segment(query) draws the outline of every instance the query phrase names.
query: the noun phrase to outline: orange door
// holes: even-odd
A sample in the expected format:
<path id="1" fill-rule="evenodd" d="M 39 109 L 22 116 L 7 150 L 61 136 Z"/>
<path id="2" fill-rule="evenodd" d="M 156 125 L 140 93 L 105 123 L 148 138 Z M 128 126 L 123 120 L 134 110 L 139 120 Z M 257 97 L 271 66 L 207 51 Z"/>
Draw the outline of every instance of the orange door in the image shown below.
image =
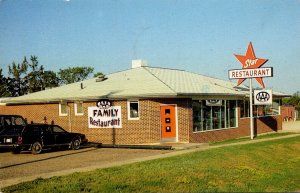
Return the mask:
<path id="1" fill-rule="evenodd" d="M 161 106 L 161 113 L 162 129 L 161 127 L 162 134 L 161 132 L 162 139 L 168 139 L 174 141 L 176 140 L 176 116 L 175 107 L 174 105 L 170 106 L 172 105 L 168 106 Z"/>

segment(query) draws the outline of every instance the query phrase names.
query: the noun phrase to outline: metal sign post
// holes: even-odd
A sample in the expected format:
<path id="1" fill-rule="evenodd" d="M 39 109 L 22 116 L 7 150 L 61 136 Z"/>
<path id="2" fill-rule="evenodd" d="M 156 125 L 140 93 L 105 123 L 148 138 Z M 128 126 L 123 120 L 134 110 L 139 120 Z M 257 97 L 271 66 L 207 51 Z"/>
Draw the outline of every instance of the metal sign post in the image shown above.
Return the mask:
<path id="1" fill-rule="evenodd" d="M 255 138 L 254 137 L 254 131 L 253 116 L 253 94 L 252 83 L 252 79 L 251 77 L 249 81 L 250 81 L 249 95 L 250 105 L 250 127 L 251 139 Z"/>

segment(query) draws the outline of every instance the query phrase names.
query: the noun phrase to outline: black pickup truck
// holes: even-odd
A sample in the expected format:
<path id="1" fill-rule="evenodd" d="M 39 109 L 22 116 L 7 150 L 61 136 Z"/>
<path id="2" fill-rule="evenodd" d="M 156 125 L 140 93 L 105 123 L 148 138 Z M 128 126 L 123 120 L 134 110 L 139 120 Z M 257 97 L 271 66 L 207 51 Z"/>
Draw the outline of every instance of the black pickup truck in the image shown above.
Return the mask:
<path id="1" fill-rule="evenodd" d="M 11 115 L 0 115 L 0 148 L 11 149 L 13 153 L 19 153 L 23 150 L 30 150 L 34 154 L 39 154 L 42 150 L 46 148 L 61 147 L 67 147 L 73 149 L 79 149 L 81 144 L 86 143 L 87 140 L 84 134 L 76 133 L 71 133 L 66 131 L 58 125 L 38 124 L 27 124 L 25 120 L 21 116 Z"/>

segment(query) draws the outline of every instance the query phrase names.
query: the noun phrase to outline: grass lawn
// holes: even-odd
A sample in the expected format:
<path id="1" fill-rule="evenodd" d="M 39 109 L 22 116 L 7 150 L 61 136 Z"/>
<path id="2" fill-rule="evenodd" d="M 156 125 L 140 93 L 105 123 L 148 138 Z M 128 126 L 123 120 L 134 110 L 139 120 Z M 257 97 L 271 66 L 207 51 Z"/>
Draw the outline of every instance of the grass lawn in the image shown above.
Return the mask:
<path id="1" fill-rule="evenodd" d="M 291 192 L 300 190 L 300 136 L 290 138 L 280 139 L 252 144 L 212 149 L 205 151 L 200 151 L 179 156 L 149 161 L 118 167 L 97 170 L 92 172 L 78 173 L 62 177 L 56 177 L 49 179 L 41 179 L 5 188 L 2 192 L 100 192 Z"/>
<path id="2" fill-rule="evenodd" d="M 210 145 L 220 145 L 234 143 L 247 141 L 251 141 L 253 140 L 249 138 L 251 137 L 240 137 L 242 138 L 230 139 L 222 141 L 215 142 L 211 142 Z M 289 135 L 294 134 L 296 133 L 289 132 L 285 132 L 283 133 L 272 133 L 259 135 L 254 137 L 254 141 L 258 139 L 263 139 L 276 137 Z"/>

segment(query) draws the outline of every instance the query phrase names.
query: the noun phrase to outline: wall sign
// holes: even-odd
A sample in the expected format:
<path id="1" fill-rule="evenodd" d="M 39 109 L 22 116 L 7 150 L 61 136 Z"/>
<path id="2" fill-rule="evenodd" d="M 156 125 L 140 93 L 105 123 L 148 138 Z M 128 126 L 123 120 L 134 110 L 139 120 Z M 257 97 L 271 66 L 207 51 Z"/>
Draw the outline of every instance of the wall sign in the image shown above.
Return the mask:
<path id="1" fill-rule="evenodd" d="M 109 106 L 107 103 L 106 105 L 102 104 L 102 106 L 99 102 L 99 107 L 88 107 L 88 127 L 91 128 L 122 128 L 122 127 L 121 106 Z M 97 104 L 98 106 L 98 101 Z"/>
<path id="2" fill-rule="evenodd" d="M 254 90 L 254 104 L 257 105 L 272 105 L 272 90 Z"/>
<path id="3" fill-rule="evenodd" d="M 208 100 L 206 100 L 206 105 L 209 106 L 222 106 L 222 100 L 212 99 Z"/>

